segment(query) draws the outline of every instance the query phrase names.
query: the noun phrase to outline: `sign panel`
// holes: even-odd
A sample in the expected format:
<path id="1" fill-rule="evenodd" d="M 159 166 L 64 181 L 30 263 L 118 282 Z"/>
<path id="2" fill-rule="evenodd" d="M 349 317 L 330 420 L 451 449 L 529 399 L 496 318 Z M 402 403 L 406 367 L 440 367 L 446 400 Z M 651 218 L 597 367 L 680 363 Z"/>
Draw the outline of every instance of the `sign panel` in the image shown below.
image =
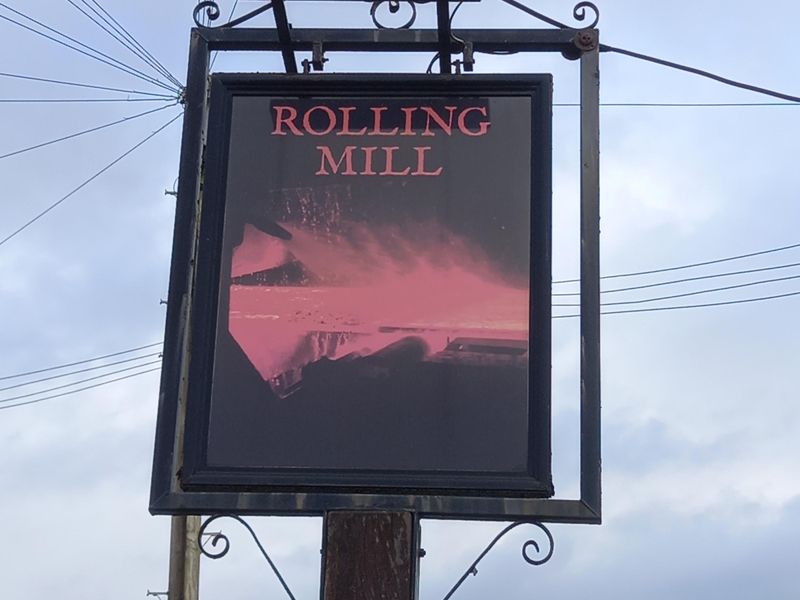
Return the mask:
<path id="1" fill-rule="evenodd" d="M 252 490 L 335 495 L 353 493 L 517 497 L 550 497 L 553 492 L 550 471 L 550 139 L 551 79 L 544 75 L 456 78 L 214 75 L 212 81 L 191 317 L 185 431 L 179 490 L 234 494 Z"/>

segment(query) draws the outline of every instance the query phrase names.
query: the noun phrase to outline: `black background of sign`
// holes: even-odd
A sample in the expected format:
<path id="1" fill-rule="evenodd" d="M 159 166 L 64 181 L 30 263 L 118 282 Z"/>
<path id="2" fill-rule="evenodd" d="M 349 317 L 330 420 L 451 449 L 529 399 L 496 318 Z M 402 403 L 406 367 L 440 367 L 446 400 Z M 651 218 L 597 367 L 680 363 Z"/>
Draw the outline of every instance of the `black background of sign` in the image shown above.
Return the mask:
<path id="1" fill-rule="evenodd" d="M 215 76 L 213 81 L 200 244 L 192 329 L 193 335 L 184 469 L 180 480 L 187 489 L 311 489 L 392 490 L 461 494 L 465 489 L 486 495 L 552 496 L 549 432 L 550 394 L 549 366 L 550 362 L 550 78 L 544 75 L 512 78 L 472 77 L 447 85 L 434 78 L 376 80 L 371 78 L 288 81 L 281 77 Z M 225 328 L 226 294 L 219 295 L 220 283 L 229 280 L 230 252 L 238 242 L 236 230 L 252 216 L 234 214 L 230 206 L 247 206 L 247 202 L 226 205 L 225 195 L 240 184 L 259 190 L 318 185 L 316 154 L 310 151 L 308 161 L 270 161 L 259 147 L 245 150 L 241 168 L 247 179 L 227 183 L 227 136 L 238 133 L 230 121 L 232 96 L 296 97 L 305 93 L 332 99 L 350 94 L 362 98 L 407 96 L 413 98 L 461 96 L 501 100 L 508 97 L 531 98 L 530 129 L 503 125 L 494 108 L 489 112 L 499 137 L 481 147 L 490 136 L 463 139 L 458 160 L 443 162 L 445 169 L 459 168 L 450 178 L 389 178 L 379 182 L 381 196 L 391 203 L 432 196 L 457 197 L 460 203 L 454 227 L 467 237 L 478 238 L 484 250 L 506 268 L 505 277 L 519 276 L 524 263 L 510 258 L 530 253 L 531 288 L 529 396 L 525 405 L 509 412 L 493 410 L 495 420 L 480 438 L 480 419 L 442 434 L 435 420 L 428 420 L 427 440 L 446 439 L 457 447 L 443 470 L 432 445 L 397 444 L 409 435 L 422 432 L 410 420 L 396 433 L 403 414 L 420 415 L 418 410 L 393 411 L 360 423 L 356 414 L 351 423 L 374 433 L 371 441 L 347 448 L 340 442 L 349 435 L 337 422 L 340 438 L 330 438 L 333 413 L 300 413 L 287 416 L 306 428 L 298 441 L 298 430 L 283 427 L 288 417 L 262 398 L 269 389 Z M 513 178 L 501 175 L 519 167 L 518 160 L 532 152 L 530 227 L 530 247 L 526 228 L 514 211 L 520 204 L 489 205 L 484 198 L 515 193 L 502 184 L 514 185 Z M 330 179 L 350 185 L 353 197 L 360 197 L 359 187 L 376 185 L 367 178 L 335 176 Z M 482 224 L 491 217 L 501 220 L 510 232 L 500 241 Z M 432 146 L 431 157 L 445 140 L 438 132 L 435 137 L 413 139 Z M 278 424 L 272 431 L 274 445 L 264 443 L 264 423 Z M 212 378 L 227 399 L 219 402 L 212 394 Z M 506 433 L 519 428 L 521 415 L 527 440 Z M 290 140 L 312 148 L 324 138 Z M 525 460 L 516 468 L 508 468 L 519 455 L 521 442 Z M 265 130 L 263 125 L 248 123 L 249 131 Z M 394 146 L 403 138 L 384 138 Z M 528 136 L 531 132 L 535 141 L 531 151 Z M 353 138 L 346 142 L 358 144 L 363 138 Z M 415 212 L 404 204 L 400 212 Z M 310 453 L 304 458 L 299 454 L 305 447 Z M 269 113 L 263 110 L 261 118 L 269 121 Z"/>

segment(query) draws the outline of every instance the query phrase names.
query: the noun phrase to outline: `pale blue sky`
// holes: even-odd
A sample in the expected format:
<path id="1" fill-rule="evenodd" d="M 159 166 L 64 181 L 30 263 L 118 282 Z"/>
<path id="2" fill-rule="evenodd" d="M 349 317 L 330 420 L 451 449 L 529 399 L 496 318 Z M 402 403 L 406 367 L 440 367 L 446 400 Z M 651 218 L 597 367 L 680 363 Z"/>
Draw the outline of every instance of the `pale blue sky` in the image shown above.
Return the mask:
<path id="1" fill-rule="evenodd" d="M 525 536 L 519 532 L 497 547 L 456 598 L 598 598 L 793 600 L 800 592 L 795 572 L 800 549 L 800 400 L 794 379 L 799 371 L 800 298 L 767 302 L 694 310 L 606 316 L 603 321 L 604 524 L 600 527 L 555 525 L 556 553 L 546 567 L 528 567 L 518 555 Z M 159 377 L 152 373 L 88 392 L 0 412 L 0 508 L 5 516 L 0 554 L 4 599 L 143 598 L 147 590 L 166 590 L 169 520 L 146 512 Z M 800 106 L 720 108 L 602 108 L 602 272 L 609 274 L 671 266 L 800 243 L 796 151 Z M 174 200 L 164 193 L 177 178 L 180 120 L 0 248 L 0 376 L 155 342 L 162 338 Z M 707 69 L 732 78 L 798 95 L 795 5 L 787 0 L 740 4 L 713 0 L 600 0 L 602 42 Z M 180 109 L 171 107 L 131 122 L 0 161 L 0 239 L 172 118 Z M 768 102 L 772 99 L 629 58 L 606 54 L 601 57 L 601 97 L 604 102 Z M 3 49 L 0 72 L 158 92 L 154 87 L 0 20 Z M 158 102 L 0 105 L 0 154 L 158 107 Z M 558 497 L 577 495 L 578 335 L 574 320 L 554 322 L 554 471 Z M 554 108 L 554 278 L 577 276 L 577 108 Z M 193 0 L 173 2 L 107 0 L 103 5 L 179 79 L 184 79 Z M 423 530 L 422 600 L 440 599 L 501 525 L 430 522 Z M 272 518 L 252 520 L 299 599 L 317 597 L 320 520 Z M 223 526 L 235 545 L 221 562 L 202 561 L 202 595 L 207 598 L 281 597 L 278 586 L 252 544 L 234 524 Z M 136 60 L 65 1 L 17 0 L 8 4 L 124 61 Z M 556 103 L 577 101 L 577 65 L 556 56 L 477 56 L 476 72 L 553 72 Z M 289 2 L 294 26 L 371 27 L 367 3 Z M 454 27 L 538 27 L 536 22 L 495 0 L 461 8 Z M 423 72 L 430 55 L 376 57 L 331 54 L 328 70 Z M 0 98 L 99 98 L 125 96 L 0 77 Z M 678 273 L 698 275 L 800 262 L 800 249 Z M 663 303 L 738 299 L 800 291 L 799 279 Z M 279 56 L 232 56 L 217 59 L 217 70 L 281 70 Z M 567 22 L 572 9 L 562 2 L 528 0 L 528 5 Z M 721 285 L 800 274 L 796 268 L 710 282 Z M 434 8 L 421 7 L 419 25 L 433 25 Z M 675 293 L 712 286 L 707 282 L 668 290 Z M 657 295 L 643 289 L 624 298 L 633 300 Z M 259 3 L 240 1 L 237 14 Z M 665 281 L 663 273 L 634 283 Z M 233 1 L 219 3 L 226 16 Z"/>

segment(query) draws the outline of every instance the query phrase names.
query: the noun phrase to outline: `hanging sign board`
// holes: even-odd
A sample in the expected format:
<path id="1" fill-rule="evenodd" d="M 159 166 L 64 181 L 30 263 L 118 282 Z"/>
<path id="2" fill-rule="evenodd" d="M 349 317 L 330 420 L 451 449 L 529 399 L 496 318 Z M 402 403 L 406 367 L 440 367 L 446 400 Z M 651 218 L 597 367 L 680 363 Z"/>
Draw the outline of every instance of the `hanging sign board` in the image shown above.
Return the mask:
<path id="1" fill-rule="evenodd" d="M 550 467 L 550 395 L 551 79 L 548 75 L 444 77 L 364 76 L 264 76 L 231 74 L 212 76 L 201 196 L 194 219 L 198 232 L 186 354 L 185 418 L 172 429 L 183 432 L 171 452 L 154 459 L 173 461 L 180 472 L 165 497 L 193 499 L 169 505 L 211 512 L 229 509 L 260 514 L 317 512 L 350 506 L 416 508 L 436 497 L 443 515 L 448 503 L 469 497 L 542 498 L 553 496 Z"/>

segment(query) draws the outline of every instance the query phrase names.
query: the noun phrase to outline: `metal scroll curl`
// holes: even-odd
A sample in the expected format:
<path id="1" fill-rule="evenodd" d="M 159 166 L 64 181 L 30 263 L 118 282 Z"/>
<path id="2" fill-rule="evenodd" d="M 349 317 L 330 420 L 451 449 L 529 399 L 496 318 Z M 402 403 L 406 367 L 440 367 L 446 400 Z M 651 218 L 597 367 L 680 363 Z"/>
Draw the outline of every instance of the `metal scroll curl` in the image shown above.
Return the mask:
<path id="1" fill-rule="evenodd" d="M 594 16 L 593 20 L 587 25 L 580 27 L 573 27 L 546 15 L 529 7 L 518 0 L 501 0 L 505 3 L 541 21 L 553 26 L 561 29 L 576 30 L 581 31 L 595 28 L 599 21 L 599 17 L 600 13 L 598 8 L 593 2 L 585 1 L 578 2 L 573 9 L 573 18 L 578 21 L 583 21 L 587 20 L 587 11 L 591 11 Z"/>
<path id="2" fill-rule="evenodd" d="M 237 515 L 214 515 L 205 520 L 198 531 L 198 543 L 200 551 L 202 554 L 212 559 L 219 559 L 225 556 L 230 550 L 230 541 L 228 537 L 221 532 L 218 532 L 206 534 L 206 530 L 215 520 L 226 518 L 235 520 L 245 527 L 252 537 L 261 553 L 278 579 L 286 593 L 291 600 L 296 600 L 281 574 L 272 560 L 269 556 L 252 527 L 243 519 Z M 206 536 L 210 537 L 210 544 L 212 548 L 216 548 L 219 543 L 223 543 L 221 549 L 214 551 L 207 548 L 203 541 Z"/>
<path id="3" fill-rule="evenodd" d="M 573 9 L 573 18 L 578 21 L 584 21 L 587 17 L 587 9 L 594 13 L 594 18 L 591 23 L 582 27 L 582 29 L 594 29 L 598 23 L 600 15 L 598 7 L 594 3 L 587 1 L 578 2 Z"/>
<path id="4" fill-rule="evenodd" d="M 203 0 L 197 4 L 193 10 L 193 20 L 198 27 L 208 27 L 202 23 L 202 14 L 205 10 L 205 15 L 209 22 L 217 20 L 220 16 L 220 10 L 217 2 L 210 0 Z"/>
<path id="5" fill-rule="evenodd" d="M 506 527 L 498 534 L 495 537 L 466 570 L 461 577 L 442 600 L 449 600 L 452 596 L 470 575 L 476 576 L 478 572 L 477 566 L 483 558 L 487 555 L 500 539 L 512 530 L 523 525 L 530 525 L 535 527 L 544 532 L 547 542 L 546 552 L 535 539 L 529 539 L 523 544 L 521 552 L 524 560 L 530 565 L 539 566 L 544 564 L 549 561 L 553 554 L 554 548 L 554 540 L 550 531 L 542 523 L 535 521 L 520 521 L 511 524 Z M 533 550 L 534 554 L 528 554 Z"/>
<path id="6" fill-rule="evenodd" d="M 220 10 L 216 1 L 212 0 L 204 0 L 196 5 L 193 11 L 193 18 L 196 26 L 208 29 L 212 27 L 208 24 L 218 19 L 220 15 Z M 265 4 L 241 16 L 231 20 L 221 25 L 216 26 L 215 28 L 231 28 L 248 21 L 262 13 L 272 9 L 272 2 L 266 2 Z M 204 25 L 201 18 L 204 9 L 208 21 Z"/>
<path id="7" fill-rule="evenodd" d="M 417 16 L 417 12 L 415 0 L 373 0 L 370 11 L 370 15 L 375 26 L 379 29 L 408 29 L 415 23 Z M 391 26 L 383 24 L 378 16 L 380 8 L 384 5 L 388 5 L 388 12 L 393 15 L 400 13 L 402 4 L 407 4 L 410 10 L 410 14 L 407 20 L 399 25 Z"/>

